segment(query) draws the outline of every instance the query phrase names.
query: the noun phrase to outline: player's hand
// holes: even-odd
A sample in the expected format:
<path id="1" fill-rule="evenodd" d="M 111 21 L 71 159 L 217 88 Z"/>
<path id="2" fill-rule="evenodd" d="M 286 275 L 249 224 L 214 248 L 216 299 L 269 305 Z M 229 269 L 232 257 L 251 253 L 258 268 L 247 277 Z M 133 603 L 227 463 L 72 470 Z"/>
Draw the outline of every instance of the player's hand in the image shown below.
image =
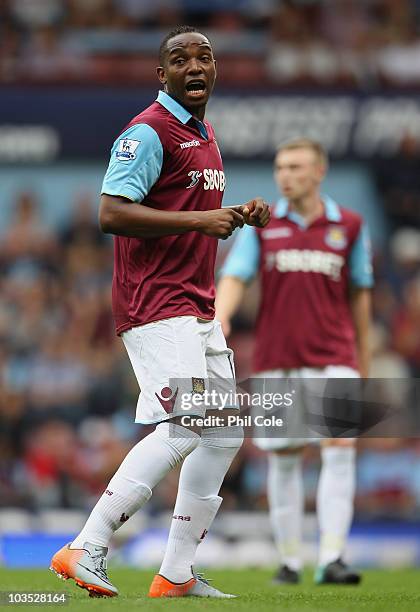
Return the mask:
<path id="1" fill-rule="evenodd" d="M 242 212 L 244 218 L 244 222 L 248 225 L 259 227 L 265 227 L 268 223 L 270 219 L 270 211 L 269 207 L 261 197 L 257 197 L 241 206 Z"/>
<path id="2" fill-rule="evenodd" d="M 219 209 L 200 212 L 200 226 L 199 231 L 208 236 L 220 239 L 227 239 L 237 227 L 243 227 L 244 223 L 244 218 L 240 211 L 236 207 L 229 208 L 228 207 Z"/>

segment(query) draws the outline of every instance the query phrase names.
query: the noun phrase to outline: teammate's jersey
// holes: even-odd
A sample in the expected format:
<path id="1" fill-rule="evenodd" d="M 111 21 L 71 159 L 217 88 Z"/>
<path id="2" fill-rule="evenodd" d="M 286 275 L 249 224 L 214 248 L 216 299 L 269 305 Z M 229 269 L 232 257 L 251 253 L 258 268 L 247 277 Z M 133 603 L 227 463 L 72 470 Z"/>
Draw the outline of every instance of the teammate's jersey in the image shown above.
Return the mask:
<path id="1" fill-rule="evenodd" d="M 373 283 L 369 235 L 360 215 L 339 206 L 328 195 L 323 199 L 325 213 L 307 227 L 302 217 L 289 210 L 287 200 L 281 199 L 274 208 L 271 221 L 266 228 L 258 229 L 248 226 L 242 229 L 222 270 L 222 276 L 234 276 L 248 282 L 260 271 L 261 275 L 262 297 L 257 320 L 254 361 L 255 372 L 281 368 L 320 367 L 331 365 L 345 365 L 357 369 L 355 333 L 350 310 L 349 294 L 350 286 L 371 287 Z"/>
<path id="2" fill-rule="evenodd" d="M 102 193 L 126 197 L 133 201 L 156 209 L 170 211 L 201 211 L 220 208 L 225 185 L 222 161 L 212 127 L 208 122 L 200 122 L 167 93 L 160 92 L 156 101 L 132 120 L 113 145 L 109 166 L 103 182 Z M 129 328 L 165 318 L 188 315 L 209 319 L 214 318 L 214 267 L 218 240 L 196 232 L 189 232 L 182 235 L 143 239 L 114 236 L 114 251 L 113 308 L 117 333 L 121 333 Z"/>

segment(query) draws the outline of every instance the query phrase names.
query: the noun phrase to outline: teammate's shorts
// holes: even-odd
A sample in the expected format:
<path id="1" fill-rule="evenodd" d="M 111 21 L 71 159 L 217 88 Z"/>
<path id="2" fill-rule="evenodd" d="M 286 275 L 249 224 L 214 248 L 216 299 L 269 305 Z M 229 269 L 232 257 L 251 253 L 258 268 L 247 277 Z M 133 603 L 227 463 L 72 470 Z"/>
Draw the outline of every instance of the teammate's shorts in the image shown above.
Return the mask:
<path id="1" fill-rule="evenodd" d="M 123 333 L 122 338 L 134 370 L 140 389 L 140 395 L 137 405 L 135 422 L 146 424 L 158 423 L 179 416 L 204 416 L 208 408 L 220 408 L 220 405 L 210 405 L 206 402 L 200 403 L 188 401 L 192 394 L 205 396 L 204 391 L 211 385 L 235 392 L 235 376 L 233 360 L 233 351 L 227 347 L 225 338 L 219 320 L 206 321 L 192 316 L 181 316 L 166 319 L 135 327 Z M 224 408 L 238 407 L 226 401 Z"/>
<path id="2" fill-rule="evenodd" d="M 359 378 L 360 375 L 358 371 L 347 366 L 333 365 L 322 368 L 311 368 L 307 367 L 303 368 L 286 370 L 282 369 L 272 370 L 258 373 L 255 378 L 280 378 L 301 379 L 299 401 L 304 401 L 305 392 L 305 386 L 310 391 L 311 379 L 320 378 Z M 298 448 L 311 443 L 319 443 L 322 438 L 279 437 L 279 438 L 269 436 L 265 437 L 254 437 L 253 441 L 256 446 L 262 450 L 269 451 Z M 299 410 L 303 407 L 298 405 L 293 408 Z M 319 390 L 319 385 L 317 384 L 317 393 Z"/>

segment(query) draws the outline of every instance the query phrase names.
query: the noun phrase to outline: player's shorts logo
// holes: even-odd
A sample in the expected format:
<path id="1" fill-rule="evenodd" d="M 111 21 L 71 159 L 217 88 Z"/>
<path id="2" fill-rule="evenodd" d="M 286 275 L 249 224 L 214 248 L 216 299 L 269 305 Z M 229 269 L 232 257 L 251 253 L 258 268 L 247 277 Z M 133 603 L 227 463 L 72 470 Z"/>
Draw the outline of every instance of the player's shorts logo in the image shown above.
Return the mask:
<path id="1" fill-rule="evenodd" d="M 203 378 L 198 378 L 192 377 L 192 392 L 196 394 L 204 394 L 205 390 L 205 383 Z"/>
<path id="2" fill-rule="evenodd" d="M 196 186 L 199 182 L 200 177 L 202 176 L 202 172 L 201 172 L 197 170 L 193 170 L 188 173 L 188 177 L 190 177 L 191 181 L 189 185 L 188 184 L 187 189 L 190 189 Z"/>
<path id="3" fill-rule="evenodd" d="M 325 240 L 326 244 L 332 248 L 339 250 L 344 249 L 347 245 L 348 241 L 346 236 L 345 229 L 341 227 L 334 227 L 328 229 L 326 233 Z"/>
<path id="4" fill-rule="evenodd" d="M 174 393 L 170 387 L 164 387 L 161 391 L 160 397 L 156 392 L 155 395 L 163 408 L 168 414 L 172 413 L 174 408 L 175 403 L 178 392 L 178 387 Z"/>
<path id="5" fill-rule="evenodd" d="M 129 139 L 125 138 L 120 140 L 118 145 L 118 149 L 116 153 L 116 157 L 121 161 L 129 161 L 134 160 L 137 156 L 135 152 L 141 141 Z"/>

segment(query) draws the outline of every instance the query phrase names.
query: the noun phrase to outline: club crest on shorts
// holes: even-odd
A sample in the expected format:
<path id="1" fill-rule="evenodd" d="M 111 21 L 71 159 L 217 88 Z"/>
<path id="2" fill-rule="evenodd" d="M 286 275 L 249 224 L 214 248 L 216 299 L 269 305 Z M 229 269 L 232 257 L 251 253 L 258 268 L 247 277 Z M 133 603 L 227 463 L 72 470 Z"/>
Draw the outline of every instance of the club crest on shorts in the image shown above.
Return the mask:
<path id="1" fill-rule="evenodd" d="M 170 387 L 165 387 L 161 390 L 160 395 L 156 392 L 155 395 L 156 397 L 165 411 L 169 414 L 173 412 L 174 407 L 176 400 L 178 392 L 178 386 L 174 393 Z"/>
<path id="2" fill-rule="evenodd" d="M 326 234 L 325 239 L 326 244 L 332 248 L 338 250 L 344 249 L 347 245 L 348 242 L 345 230 L 345 228 L 341 227 L 332 227 L 327 230 Z"/>
<path id="3" fill-rule="evenodd" d="M 205 383 L 203 378 L 198 378 L 192 377 L 192 392 L 196 394 L 204 394 L 205 390 Z"/>

